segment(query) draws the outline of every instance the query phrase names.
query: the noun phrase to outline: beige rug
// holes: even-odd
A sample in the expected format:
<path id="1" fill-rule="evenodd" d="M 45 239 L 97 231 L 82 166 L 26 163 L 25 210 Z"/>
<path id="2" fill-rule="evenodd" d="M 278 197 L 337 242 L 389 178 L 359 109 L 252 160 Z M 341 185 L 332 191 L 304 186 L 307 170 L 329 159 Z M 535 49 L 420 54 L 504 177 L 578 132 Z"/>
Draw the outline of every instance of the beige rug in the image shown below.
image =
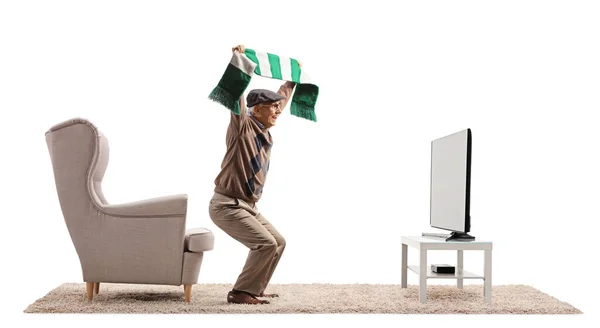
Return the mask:
<path id="1" fill-rule="evenodd" d="M 428 302 L 422 305 L 418 299 L 418 287 L 413 285 L 404 290 L 398 285 L 348 284 L 271 284 L 267 292 L 280 294 L 279 298 L 271 299 L 271 305 L 236 305 L 226 303 L 226 295 L 232 286 L 227 284 L 200 284 L 194 286 L 191 304 L 184 302 L 183 287 L 146 285 L 101 284 L 100 292 L 91 302 L 86 300 L 85 284 L 66 283 L 56 288 L 27 307 L 24 313 L 263 313 L 375 313 L 398 314 L 578 314 L 583 313 L 569 304 L 560 301 L 530 286 L 516 285 L 493 286 L 492 305 L 483 303 L 483 289 L 481 285 L 466 285 L 463 291 L 448 285 L 428 285 Z"/>

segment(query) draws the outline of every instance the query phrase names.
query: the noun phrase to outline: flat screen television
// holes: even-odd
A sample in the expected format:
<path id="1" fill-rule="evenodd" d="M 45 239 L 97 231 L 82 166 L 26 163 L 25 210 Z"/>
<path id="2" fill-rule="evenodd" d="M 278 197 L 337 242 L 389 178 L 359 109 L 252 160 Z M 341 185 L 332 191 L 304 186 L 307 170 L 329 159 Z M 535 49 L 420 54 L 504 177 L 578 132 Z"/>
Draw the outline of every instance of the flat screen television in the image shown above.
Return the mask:
<path id="1" fill-rule="evenodd" d="M 445 240 L 470 241 L 476 239 L 469 234 L 471 227 L 470 207 L 472 135 L 470 128 L 431 141 L 431 164 L 430 187 L 430 226 L 436 228 L 449 231 L 449 234 L 422 234 L 431 236 L 447 238 Z"/>

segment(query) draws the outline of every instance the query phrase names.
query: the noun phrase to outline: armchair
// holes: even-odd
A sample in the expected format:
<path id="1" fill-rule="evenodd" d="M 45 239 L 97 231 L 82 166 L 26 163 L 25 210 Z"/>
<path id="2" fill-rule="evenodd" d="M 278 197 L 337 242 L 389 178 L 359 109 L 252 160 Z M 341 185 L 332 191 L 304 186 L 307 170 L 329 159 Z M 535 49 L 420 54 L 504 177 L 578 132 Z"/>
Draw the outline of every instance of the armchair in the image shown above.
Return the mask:
<path id="1" fill-rule="evenodd" d="M 94 293 L 98 295 L 100 283 L 154 284 L 184 286 L 185 301 L 190 302 L 192 286 L 197 283 L 204 252 L 214 249 L 214 236 L 210 230 L 202 228 L 190 229 L 186 231 L 187 195 L 183 194 L 156 198 L 123 204 L 109 204 L 103 194 L 101 184 L 108 164 L 109 154 L 108 139 L 90 122 L 79 117 L 55 125 L 46 132 L 46 140 L 52 164 L 59 202 L 66 225 L 80 261 L 83 279 L 86 283 L 87 299 L 92 301 Z"/>

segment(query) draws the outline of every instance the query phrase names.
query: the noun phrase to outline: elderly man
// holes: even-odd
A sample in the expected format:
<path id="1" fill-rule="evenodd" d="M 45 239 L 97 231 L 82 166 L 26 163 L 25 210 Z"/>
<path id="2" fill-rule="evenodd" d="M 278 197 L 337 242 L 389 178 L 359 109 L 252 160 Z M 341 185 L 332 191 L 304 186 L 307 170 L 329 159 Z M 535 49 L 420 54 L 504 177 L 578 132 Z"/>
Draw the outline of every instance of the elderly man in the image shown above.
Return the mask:
<path id="1" fill-rule="evenodd" d="M 267 300 L 260 299 L 256 297 L 277 297 L 278 295 L 264 293 L 285 248 L 286 241 L 270 222 L 259 211 L 256 204 L 261 197 L 269 168 L 270 153 L 273 142 L 269 129 L 275 125 L 278 118 L 291 96 L 296 83 L 286 81 L 277 92 L 261 89 L 250 90 L 245 103 L 243 95 L 239 100 L 241 111 L 239 115 L 232 112 L 226 136 L 227 149 L 221 166 L 221 170 L 215 180 L 215 192 L 210 202 L 209 210 L 210 216 L 215 225 L 232 237 L 250 249 L 245 265 L 234 286 L 227 296 L 228 303 L 247 304 L 269 304 Z M 245 49 L 241 44 L 231 50 L 244 53 Z"/>

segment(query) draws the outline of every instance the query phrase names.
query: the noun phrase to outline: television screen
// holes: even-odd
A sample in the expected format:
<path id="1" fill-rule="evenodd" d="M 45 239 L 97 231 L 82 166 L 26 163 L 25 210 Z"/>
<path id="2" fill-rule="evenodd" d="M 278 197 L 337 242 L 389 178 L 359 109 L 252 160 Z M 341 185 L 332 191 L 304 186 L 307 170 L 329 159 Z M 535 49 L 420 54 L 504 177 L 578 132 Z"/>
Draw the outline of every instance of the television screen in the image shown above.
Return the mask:
<path id="1" fill-rule="evenodd" d="M 470 191 L 471 157 L 471 130 L 467 129 L 432 141 L 431 148 L 430 205 L 430 226 L 462 234 L 470 232 Z M 464 238 L 470 238 L 467 234 Z"/>

